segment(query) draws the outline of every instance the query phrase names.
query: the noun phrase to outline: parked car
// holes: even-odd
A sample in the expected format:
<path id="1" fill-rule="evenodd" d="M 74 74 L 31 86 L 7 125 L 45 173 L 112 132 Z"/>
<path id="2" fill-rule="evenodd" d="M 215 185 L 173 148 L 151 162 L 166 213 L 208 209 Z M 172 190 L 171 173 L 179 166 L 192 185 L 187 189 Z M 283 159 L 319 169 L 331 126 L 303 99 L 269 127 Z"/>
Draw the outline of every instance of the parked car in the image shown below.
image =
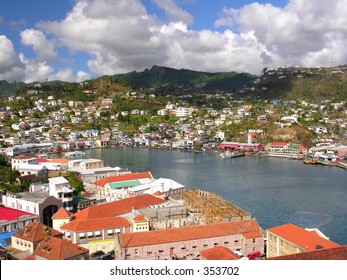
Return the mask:
<path id="1" fill-rule="evenodd" d="M 103 254 L 98 257 L 99 260 L 111 260 L 112 258 L 112 257 L 111 253 L 105 253 L 107 254 Z"/>
<path id="2" fill-rule="evenodd" d="M 91 254 L 90 253 L 90 257 L 95 258 L 96 258 L 106 253 L 103 251 L 96 251 L 94 252 Z"/>

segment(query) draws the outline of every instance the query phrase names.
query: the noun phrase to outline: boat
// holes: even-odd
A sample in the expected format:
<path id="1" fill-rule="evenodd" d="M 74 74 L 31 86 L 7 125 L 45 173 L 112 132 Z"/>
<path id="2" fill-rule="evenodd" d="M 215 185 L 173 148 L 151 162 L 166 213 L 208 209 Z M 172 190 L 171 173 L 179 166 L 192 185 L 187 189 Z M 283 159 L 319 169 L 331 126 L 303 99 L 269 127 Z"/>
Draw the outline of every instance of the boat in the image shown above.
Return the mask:
<path id="1" fill-rule="evenodd" d="M 245 156 L 245 153 L 244 152 L 232 151 L 232 152 L 229 150 L 228 150 L 224 152 L 219 155 L 223 158 L 231 158 Z"/>
<path id="2" fill-rule="evenodd" d="M 311 158 L 307 158 L 305 159 L 304 159 L 303 163 L 306 164 L 319 164 L 320 163 L 318 159 L 312 159 L 314 158 L 309 159 Z"/>

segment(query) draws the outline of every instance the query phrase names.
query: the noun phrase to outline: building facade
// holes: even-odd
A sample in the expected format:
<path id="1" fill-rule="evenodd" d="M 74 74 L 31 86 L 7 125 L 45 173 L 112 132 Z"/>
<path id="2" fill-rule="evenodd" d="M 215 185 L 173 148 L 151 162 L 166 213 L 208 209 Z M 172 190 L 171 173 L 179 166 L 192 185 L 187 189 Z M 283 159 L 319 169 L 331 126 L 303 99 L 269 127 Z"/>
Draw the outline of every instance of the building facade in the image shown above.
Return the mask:
<path id="1" fill-rule="evenodd" d="M 116 235 L 115 253 L 116 259 L 123 260 L 134 260 L 138 259 L 143 260 L 173 259 L 196 258 L 200 257 L 200 251 L 218 246 L 222 246 L 234 251 L 239 250 L 245 255 L 255 251 L 264 252 L 264 239 L 261 233 L 261 229 L 255 219 L 251 219 L 242 221 L 219 223 L 199 226 L 195 226 L 162 230 L 157 230 L 145 232 L 122 234 Z"/>

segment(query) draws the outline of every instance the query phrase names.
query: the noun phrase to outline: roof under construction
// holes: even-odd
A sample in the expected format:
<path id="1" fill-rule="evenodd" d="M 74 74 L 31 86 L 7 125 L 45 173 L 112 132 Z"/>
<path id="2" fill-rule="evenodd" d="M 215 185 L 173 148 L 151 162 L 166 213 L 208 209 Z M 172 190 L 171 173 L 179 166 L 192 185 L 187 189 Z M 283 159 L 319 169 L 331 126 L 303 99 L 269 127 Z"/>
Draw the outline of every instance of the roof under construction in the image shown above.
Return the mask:
<path id="1" fill-rule="evenodd" d="M 232 221 L 249 219 L 251 218 L 251 214 L 232 203 L 213 193 L 206 191 L 197 189 L 183 191 L 181 195 L 189 212 L 196 213 L 200 214 L 202 219 L 206 224 L 215 222 L 216 220 L 223 221 Z"/>

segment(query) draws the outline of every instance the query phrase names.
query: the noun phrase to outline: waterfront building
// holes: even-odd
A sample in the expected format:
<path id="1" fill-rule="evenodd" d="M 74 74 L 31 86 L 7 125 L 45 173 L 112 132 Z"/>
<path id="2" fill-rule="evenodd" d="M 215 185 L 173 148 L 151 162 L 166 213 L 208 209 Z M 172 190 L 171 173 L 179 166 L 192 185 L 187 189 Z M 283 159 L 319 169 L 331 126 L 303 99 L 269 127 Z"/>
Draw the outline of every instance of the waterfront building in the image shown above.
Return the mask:
<path id="1" fill-rule="evenodd" d="M 115 251 L 115 258 L 121 260 L 146 260 L 169 259 L 199 258 L 200 251 L 218 246 L 222 246 L 234 251 L 239 250 L 242 254 L 247 255 L 252 252 L 257 251 L 263 252 L 264 248 L 264 239 L 261 233 L 261 229 L 255 219 L 249 219 L 240 221 L 210 224 L 206 225 L 185 227 L 151 231 L 120 234 L 116 236 Z"/>
<path id="2" fill-rule="evenodd" d="M 41 163 L 39 163 L 45 166 L 50 170 L 68 170 L 68 164 L 70 160 L 71 159 L 63 158 L 56 158 L 52 159 L 48 159 L 48 160 Z"/>
<path id="3" fill-rule="evenodd" d="M 79 178 L 80 179 L 85 183 L 92 183 L 107 177 L 117 176 L 129 173 L 132 173 L 126 169 L 125 169 L 118 167 L 103 167 L 101 168 L 96 168 L 92 169 L 82 170 L 75 171 L 75 172 Z"/>
<path id="4" fill-rule="evenodd" d="M 318 250 L 309 252 L 304 252 L 293 254 L 279 256 L 273 257 L 268 258 L 267 260 L 347 260 L 347 246 L 342 246 L 338 247 Z"/>
<path id="5" fill-rule="evenodd" d="M 68 163 L 68 170 L 70 171 L 74 171 L 91 169 L 100 168 L 104 167 L 104 161 L 99 159 L 77 159 L 75 160 L 70 160 Z"/>
<path id="6" fill-rule="evenodd" d="M 133 187 L 138 186 L 152 182 L 154 180 L 152 174 L 149 172 L 143 172 L 139 173 L 127 173 L 122 175 L 107 177 L 99 180 L 93 183 L 97 186 L 97 191 L 100 196 L 104 196 L 109 201 L 113 201 L 119 199 L 125 198 L 127 195 L 127 189 Z"/>
<path id="7" fill-rule="evenodd" d="M 186 187 L 173 180 L 164 178 L 159 178 L 149 183 L 136 186 L 128 188 L 127 191 L 127 196 L 132 196 L 142 194 L 144 193 L 154 195 L 162 195 L 163 197 L 175 199 L 179 199 L 181 195 L 181 193 L 185 191 Z"/>
<path id="8" fill-rule="evenodd" d="M 304 229 L 300 227 L 293 224 L 286 224 L 283 225 L 267 229 L 266 233 L 267 241 L 267 257 L 273 257 L 306 252 L 310 252 L 318 250 L 332 248 L 336 247 L 340 247 L 340 245 L 336 243 L 331 241 L 318 230 L 316 229 L 312 230 Z"/>
<path id="9" fill-rule="evenodd" d="M 2 206 L 0 206 L 0 233 L 11 232 L 20 229 L 24 228 L 28 224 L 37 220 L 37 215 L 19 210 L 6 207 Z"/>
<path id="10" fill-rule="evenodd" d="M 262 144 L 256 143 L 249 143 L 231 142 L 222 142 L 221 144 L 217 146 L 218 149 L 227 150 L 250 150 L 256 152 L 264 151 L 264 147 Z"/>
<path id="11" fill-rule="evenodd" d="M 292 143 L 282 142 L 274 142 L 270 144 L 270 147 L 268 152 L 268 156 L 277 157 L 282 157 L 295 158 L 300 159 L 307 155 L 308 151 L 309 150 L 305 147 L 301 145 Z"/>

